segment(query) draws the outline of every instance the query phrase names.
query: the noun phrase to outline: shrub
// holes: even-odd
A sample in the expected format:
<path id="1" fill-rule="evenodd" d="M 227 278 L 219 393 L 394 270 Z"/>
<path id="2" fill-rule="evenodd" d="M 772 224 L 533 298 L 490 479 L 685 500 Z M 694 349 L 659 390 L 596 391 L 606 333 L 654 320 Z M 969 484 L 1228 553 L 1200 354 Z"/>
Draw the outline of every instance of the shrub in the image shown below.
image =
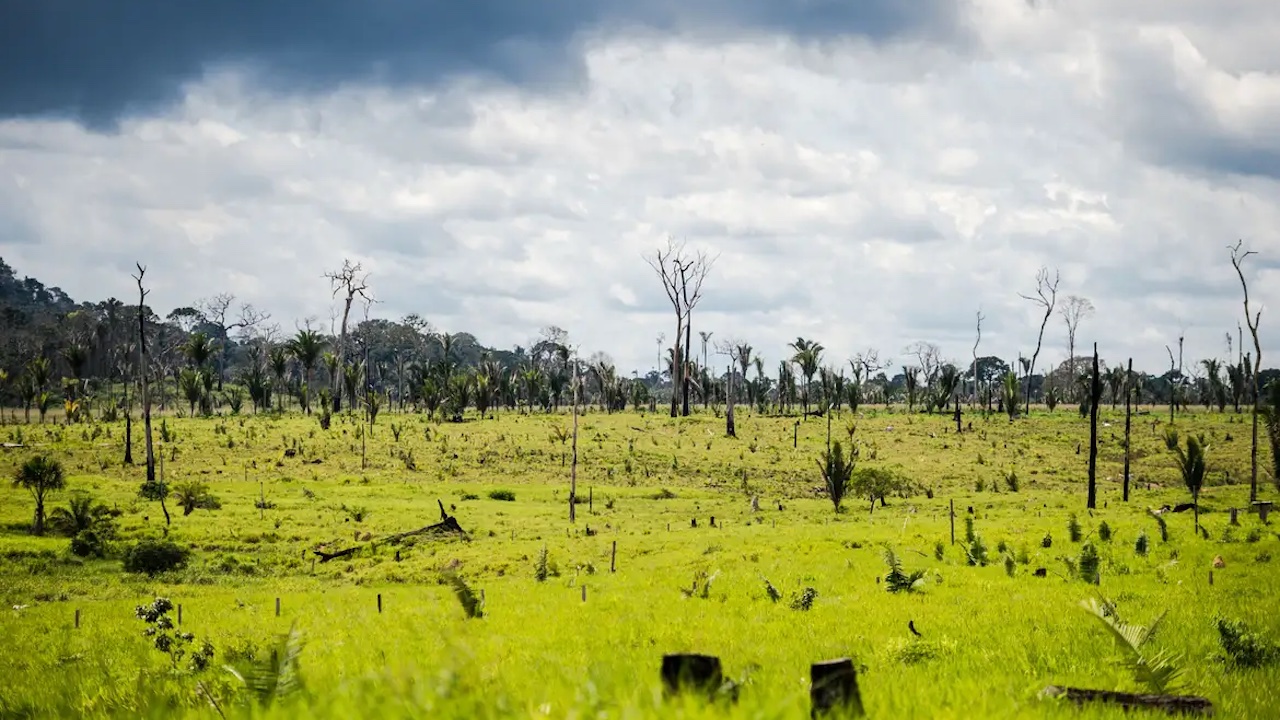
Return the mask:
<path id="1" fill-rule="evenodd" d="M 1219 643 L 1224 653 L 1226 662 L 1241 667 L 1258 667 L 1280 659 L 1280 649 L 1261 635 L 1252 631 L 1241 621 L 1218 617 L 1214 621 L 1219 635 Z"/>
<path id="2" fill-rule="evenodd" d="M 217 510 L 221 508 L 221 504 L 218 498 L 210 493 L 207 483 L 197 481 L 186 481 L 173 485 L 172 494 L 182 509 L 184 516 L 190 515 L 195 509 Z"/>
<path id="3" fill-rule="evenodd" d="M 1069 538 L 1071 542 L 1080 542 L 1082 539 L 1082 529 L 1079 523 L 1076 515 L 1073 513 L 1069 516 L 1068 527 Z"/>
<path id="4" fill-rule="evenodd" d="M 493 500 L 501 501 L 514 502 L 516 498 L 514 492 L 507 490 L 493 490 L 488 493 L 488 497 Z"/>
<path id="5" fill-rule="evenodd" d="M 1046 549 L 1051 548 L 1053 540 L 1050 533 L 1046 533 L 1041 542 L 1041 547 Z"/>
<path id="6" fill-rule="evenodd" d="M 1109 542 L 1112 537 L 1112 531 L 1107 522 L 1103 521 L 1098 528 L 1098 535 L 1100 540 L 1104 542 Z"/>
<path id="7" fill-rule="evenodd" d="M 145 539 L 138 542 L 126 551 L 123 560 L 123 567 L 126 572 L 143 573 L 152 576 L 178 568 L 184 565 L 189 555 L 187 550 L 168 540 Z"/>
<path id="8" fill-rule="evenodd" d="M 71 538 L 70 549 L 73 554 L 79 557 L 105 557 L 107 550 L 106 540 L 95 528 L 90 528 L 81 531 Z"/>
<path id="9" fill-rule="evenodd" d="M 975 536 L 968 544 L 966 548 L 968 565 L 973 566 L 986 566 L 988 563 L 988 550 L 983 540 L 979 537 Z"/>
<path id="10" fill-rule="evenodd" d="M 1091 584 L 1098 584 L 1100 581 L 1100 557 L 1093 543 L 1086 543 L 1082 548 L 1078 563 L 1078 571 L 1080 579 Z"/>

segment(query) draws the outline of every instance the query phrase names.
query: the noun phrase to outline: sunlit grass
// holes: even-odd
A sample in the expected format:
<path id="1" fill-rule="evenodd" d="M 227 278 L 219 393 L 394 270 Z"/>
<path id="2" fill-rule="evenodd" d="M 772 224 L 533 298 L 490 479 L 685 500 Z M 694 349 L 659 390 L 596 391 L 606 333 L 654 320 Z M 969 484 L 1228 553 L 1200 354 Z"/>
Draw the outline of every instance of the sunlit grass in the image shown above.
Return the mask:
<path id="1" fill-rule="evenodd" d="M 865 499 L 848 498 L 843 514 L 832 513 L 816 463 L 828 433 L 825 419 L 802 421 L 794 448 L 795 418 L 738 417 L 738 439 L 723 436 L 723 421 L 708 413 L 686 419 L 592 412 L 581 421 L 579 491 L 578 522 L 568 524 L 568 446 L 552 434 L 568 417 L 508 414 L 454 425 L 384 412 L 370 435 L 344 415 L 325 433 L 313 418 L 253 416 L 165 420 L 177 438 L 158 445 L 167 481 L 204 480 L 222 501 L 222 510 L 174 514 L 169 537 L 195 550 L 188 568 L 154 579 L 124 575 L 117 559 L 82 561 L 68 554 L 66 537 L 29 537 L 30 498 L 6 483 L 0 491 L 0 649 L 9 670 L 0 680 L 0 715 L 217 715 L 191 676 L 170 673 L 165 656 L 150 648 L 132 608 L 161 594 L 183 605 L 183 629 L 210 640 L 220 653 L 214 667 L 200 676 L 225 713 L 247 712 L 221 665 L 227 653 L 264 649 L 296 623 L 308 639 L 301 661 L 306 693 L 271 712 L 286 717 L 808 717 L 808 667 L 811 662 L 848 655 L 865 667 L 859 679 L 868 713 L 882 717 L 1036 717 L 1079 714 L 1035 697 L 1048 683 L 1141 691 L 1112 659 L 1111 641 L 1077 606 L 1082 598 L 1105 593 L 1139 623 L 1170 610 L 1156 644 L 1184 654 L 1187 692 L 1210 697 L 1223 717 L 1269 717 L 1280 700 L 1277 665 L 1244 671 L 1219 663 L 1214 614 L 1240 618 L 1271 638 L 1280 638 L 1272 555 L 1280 552 L 1280 537 L 1250 514 L 1230 529 L 1226 508 L 1248 504 L 1248 426 L 1237 416 L 1194 412 L 1177 423 L 1209 438 L 1210 472 L 1200 514 L 1211 539 L 1196 538 L 1190 513 L 1169 515 L 1170 541 L 1163 544 L 1146 508 L 1189 501 L 1164 448 L 1160 413 L 1135 417 L 1133 498 L 1121 503 L 1123 417 L 1104 411 L 1099 454 L 1099 510 L 1084 509 L 1088 424 L 1065 411 L 1017 422 L 971 415 L 972 430 L 957 436 L 951 419 L 876 409 L 856 419 L 862 463 L 896 468 L 929 491 L 870 510 Z M 22 426 L 26 448 L 0 454 L 5 475 L 33 451 L 62 457 L 71 485 L 121 510 L 119 546 L 165 530 L 159 504 L 137 499 L 141 470 L 121 465 L 123 422 L 99 428 Z M 682 650 L 720 655 L 727 677 L 746 683 L 732 708 L 664 702 L 657 676 L 662 654 Z M 439 521 L 437 498 L 470 534 L 470 541 L 422 536 L 396 546 L 361 542 Z M 1102 556 L 1101 588 L 1070 577 L 1082 544 L 1069 542 L 1066 522 L 1073 511 Z M 893 546 L 907 569 L 927 571 L 921 593 L 886 593 L 882 545 Z M 468 620 L 441 577 L 452 569 L 485 594 L 485 618 Z M 962 545 L 969 510 L 991 556 L 987 567 L 969 567 Z M 364 548 L 354 556 L 318 564 L 312 549 Z M 715 575 L 707 598 L 684 595 L 698 574 Z M 810 611 L 793 610 L 789 601 L 808 586 L 819 592 Z M 533 573 L 544 546 L 554 573 L 543 583 Z M 831 423 L 832 437 L 848 440 L 848 412 Z M 947 503 L 955 501 L 957 544 L 951 545 Z M 1133 551 L 1142 529 L 1152 541 L 1147 557 Z M 1007 573 L 999 545 L 1024 560 Z M 765 577 L 783 596 L 776 604 L 766 595 Z M 1107 543 L 1096 534 L 1104 519 L 1114 533 Z M 514 501 L 490 499 L 492 490 L 510 490 Z M 1120 717 L 1123 713 L 1090 709 L 1087 717 Z M 1208 582 L 1215 555 L 1227 563 Z M 617 543 L 617 573 L 609 572 L 613 543 Z"/>

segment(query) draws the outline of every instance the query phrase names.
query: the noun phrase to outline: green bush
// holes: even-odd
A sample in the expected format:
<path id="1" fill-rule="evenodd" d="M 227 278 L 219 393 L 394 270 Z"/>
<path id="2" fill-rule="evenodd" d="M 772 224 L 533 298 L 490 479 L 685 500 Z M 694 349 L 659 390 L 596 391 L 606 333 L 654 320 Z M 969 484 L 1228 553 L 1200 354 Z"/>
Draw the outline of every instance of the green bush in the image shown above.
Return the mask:
<path id="1" fill-rule="evenodd" d="M 189 555 L 187 550 L 168 540 L 147 539 L 138 542 L 126 551 L 123 560 L 123 567 L 126 572 L 137 573 L 144 573 L 151 576 L 178 568 L 184 565 Z"/>
<path id="2" fill-rule="evenodd" d="M 492 500 L 513 502 L 516 498 L 514 492 L 507 490 L 493 490 L 488 493 L 488 497 Z"/>
<path id="3" fill-rule="evenodd" d="M 81 558 L 94 557 L 105 557 L 107 549 L 106 539 L 93 527 L 81 531 L 71 538 L 70 549 L 73 554 Z"/>

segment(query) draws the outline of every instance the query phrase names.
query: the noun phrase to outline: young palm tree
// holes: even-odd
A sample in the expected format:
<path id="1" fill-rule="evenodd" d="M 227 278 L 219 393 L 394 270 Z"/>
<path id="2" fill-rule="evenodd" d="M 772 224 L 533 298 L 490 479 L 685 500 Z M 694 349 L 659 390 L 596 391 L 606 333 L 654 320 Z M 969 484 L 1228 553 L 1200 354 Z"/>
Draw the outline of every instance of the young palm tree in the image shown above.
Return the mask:
<path id="1" fill-rule="evenodd" d="M 61 462 L 46 455 L 32 456 L 14 474 L 13 486 L 27 489 L 32 495 L 35 501 L 33 533 L 40 536 L 44 533 L 45 519 L 44 503 L 46 494 L 65 489 L 65 475 Z"/>
<path id="2" fill-rule="evenodd" d="M 1224 412 L 1228 400 L 1226 388 L 1222 380 L 1220 369 L 1222 364 L 1216 359 L 1211 358 L 1200 361 L 1205 371 L 1209 394 L 1209 399 L 1218 406 L 1219 412 Z"/>
<path id="3" fill-rule="evenodd" d="M 825 481 L 829 496 L 837 513 L 841 511 L 842 501 L 850 486 L 851 478 L 858 453 L 856 447 L 852 449 L 846 458 L 840 440 L 835 440 L 819 465 Z"/>
<path id="4" fill-rule="evenodd" d="M 1166 433 L 1165 440 L 1167 447 L 1173 454 L 1184 484 L 1191 494 L 1195 513 L 1195 524 L 1198 529 L 1198 498 L 1202 489 L 1207 468 L 1205 453 L 1207 449 L 1203 436 L 1187 436 L 1185 451 L 1179 443 L 1179 435 L 1175 429 L 1170 428 Z"/>
<path id="5" fill-rule="evenodd" d="M 298 334 L 287 342 L 288 352 L 296 359 L 303 369 L 303 384 L 301 397 L 305 411 L 309 414 L 311 410 L 309 402 L 309 392 L 313 370 L 325 348 L 326 342 L 318 332 L 308 329 L 298 330 Z"/>
<path id="6" fill-rule="evenodd" d="M 48 515 L 48 525 L 57 532 L 66 536 L 73 537 L 82 531 L 89 529 L 109 518 L 110 510 L 105 504 L 99 503 L 88 493 L 76 490 L 69 499 L 67 507 L 54 508 Z"/>
<path id="7" fill-rule="evenodd" d="M 202 401 L 204 395 L 203 378 L 203 371 L 190 368 L 183 368 L 179 376 L 179 388 L 189 405 L 191 417 L 195 417 L 195 406 Z"/>
<path id="8" fill-rule="evenodd" d="M 285 346 L 276 346 L 269 351 L 268 362 L 276 384 L 277 403 L 279 411 L 283 411 L 283 405 L 285 377 L 288 372 L 288 354 Z"/>
<path id="9" fill-rule="evenodd" d="M 1112 410 L 1116 409 L 1117 403 L 1124 387 L 1126 371 L 1123 367 L 1112 367 L 1106 374 L 1106 381 L 1108 385 L 1111 401 Z"/>

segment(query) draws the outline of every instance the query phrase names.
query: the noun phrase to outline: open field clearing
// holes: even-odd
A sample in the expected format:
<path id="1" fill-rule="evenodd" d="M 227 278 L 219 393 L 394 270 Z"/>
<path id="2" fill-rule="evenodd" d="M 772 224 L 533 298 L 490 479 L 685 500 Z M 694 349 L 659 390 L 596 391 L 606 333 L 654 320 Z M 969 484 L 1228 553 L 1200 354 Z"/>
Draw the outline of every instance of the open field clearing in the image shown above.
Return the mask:
<path id="1" fill-rule="evenodd" d="M 50 511 L 83 490 L 117 513 L 107 558 L 79 559 L 60 535 L 31 536 L 32 496 L 7 482 L 0 491 L 0 647 L 7 668 L 0 682 L 0 715 L 375 717 L 809 717 L 809 664 L 845 656 L 855 659 L 864 706 L 871 717 L 1121 717 L 1123 711 L 1092 706 L 1083 711 L 1036 697 L 1048 684 L 1142 692 L 1104 625 L 1079 606 L 1084 599 L 1108 597 L 1128 623 L 1146 624 L 1168 611 L 1146 654 L 1171 653 L 1179 692 L 1209 698 L 1221 717 L 1271 717 L 1280 702 L 1280 663 L 1247 667 L 1224 651 L 1216 618 L 1243 622 L 1265 647 L 1280 638 L 1275 563 L 1280 535 L 1248 511 L 1248 416 L 1194 411 L 1177 416 L 1177 429 L 1206 437 L 1208 466 L 1197 535 L 1193 511 L 1163 514 L 1168 540 L 1148 510 L 1190 501 L 1163 437 L 1169 416 L 1158 408 L 1133 418 L 1132 497 L 1122 502 L 1124 413 L 1103 409 L 1099 423 L 1098 510 L 1085 511 L 1089 422 L 1063 409 L 1016 421 L 967 413 L 959 435 L 950 416 L 905 413 L 899 408 L 845 412 L 830 423 L 832 438 L 860 447 L 857 469 L 888 469 L 898 484 L 882 505 L 851 494 L 835 514 L 819 466 L 829 430 L 826 418 L 738 416 L 736 440 L 711 412 L 677 420 L 654 414 L 591 412 L 580 418 L 577 522 L 569 523 L 569 415 L 500 413 L 495 419 L 430 424 L 420 415 L 383 413 L 372 430 L 344 413 L 326 430 L 302 414 L 156 420 L 156 451 L 169 487 L 200 481 L 221 507 L 184 510 L 171 493 L 167 537 L 191 553 L 183 567 L 153 576 L 122 571 L 121 554 L 136 541 L 167 532 L 161 504 L 140 498 L 141 468 L 121 466 L 124 423 L 3 426 L 0 468 L 9 478 L 28 457 L 42 452 L 63 460 L 68 488 L 45 499 Z M 664 653 L 716 654 L 727 678 L 739 684 L 737 702 L 664 701 L 658 670 Z M 264 662 L 291 627 L 301 634 L 296 672 L 302 691 L 259 704 L 224 667 Z M 181 661 L 157 650 L 134 611 L 160 596 L 182 607 L 180 631 L 195 635 Z M 889 593 L 886 545 L 920 583 Z M 483 597 L 482 617 L 470 618 L 446 578 L 456 577 Z M 440 522 L 442 507 L 466 532 L 387 537 Z M 213 647 L 205 669 L 191 672 L 188 662 L 205 640 Z M 1089 549 L 1097 550 L 1097 586 L 1081 578 L 1090 573 Z M 356 548 L 327 562 L 316 555 Z"/>

